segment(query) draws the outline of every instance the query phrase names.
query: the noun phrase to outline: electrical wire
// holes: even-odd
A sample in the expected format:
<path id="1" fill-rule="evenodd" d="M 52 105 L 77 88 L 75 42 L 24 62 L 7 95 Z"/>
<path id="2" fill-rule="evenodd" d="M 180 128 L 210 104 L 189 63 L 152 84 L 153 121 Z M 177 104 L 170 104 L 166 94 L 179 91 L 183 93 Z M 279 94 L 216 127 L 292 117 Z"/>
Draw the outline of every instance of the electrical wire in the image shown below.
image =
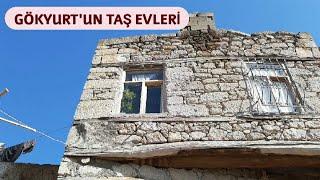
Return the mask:
<path id="1" fill-rule="evenodd" d="M 2 109 L 0 107 L 0 112 L 2 113 L 13 120 L 14 120 L 19 123 L 25 125 L 26 125 L 24 122 L 20 121 L 14 117 L 7 113 Z"/>
<path id="2" fill-rule="evenodd" d="M 30 128 L 25 128 L 35 133 L 41 134 L 39 135 L 47 138 L 53 141 L 60 143 L 64 145 L 66 145 L 66 143 L 60 140 L 49 135 L 47 135 L 49 134 L 38 130 L 34 128 L 32 128 L 20 120 L 19 120 L 13 116 L 6 112 L 2 109 L 0 107 L 0 112 L 4 114 L 5 115 L 18 123 L 23 124 L 21 125 L 24 125 L 19 127 L 27 126 Z M 15 125 L 19 126 L 20 125 L 14 124 Z"/>

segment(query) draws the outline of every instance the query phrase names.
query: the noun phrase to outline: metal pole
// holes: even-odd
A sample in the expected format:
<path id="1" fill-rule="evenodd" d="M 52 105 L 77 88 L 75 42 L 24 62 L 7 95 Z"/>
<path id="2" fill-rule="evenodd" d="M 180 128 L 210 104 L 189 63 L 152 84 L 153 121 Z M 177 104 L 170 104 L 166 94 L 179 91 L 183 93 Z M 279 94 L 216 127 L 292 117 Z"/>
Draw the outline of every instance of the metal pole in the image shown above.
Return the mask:
<path id="1" fill-rule="evenodd" d="M 1 92 L 0 93 L 0 97 L 5 95 L 10 91 L 6 88 Z"/>

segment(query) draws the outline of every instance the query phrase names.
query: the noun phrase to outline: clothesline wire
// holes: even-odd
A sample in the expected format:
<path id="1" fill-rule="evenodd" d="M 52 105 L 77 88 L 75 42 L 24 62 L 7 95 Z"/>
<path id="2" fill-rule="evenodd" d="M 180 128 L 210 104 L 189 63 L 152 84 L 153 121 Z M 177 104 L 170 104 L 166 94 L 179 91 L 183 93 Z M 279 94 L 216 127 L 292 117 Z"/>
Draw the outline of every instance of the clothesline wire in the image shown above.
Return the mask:
<path id="1" fill-rule="evenodd" d="M 37 133 L 38 133 L 40 137 L 42 136 L 47 138 L 53 141 L 66 145 L 66 143 L 60 140 L 49 135 L 48 134 L 48 133 L 43 132 L 36 129 L 34 130 L 36 131 L 31 131 Z M 0 112 L 2 113 L 13 120 L 23 125 L 28 126 L 28 125 L 23 122 L 20 120 L 19 120 L 13 116 L 6 112 L 2 109 L 0 107 Z"/>
<path id="2" fill-rule="evenodd" d="M 19 123 L 25 125 L 27 125 L 25 123 L 19 120 L 7 113 L 3 110 L 0 108 L 0 112 L 2 113 L 6 116 L 12 119 L 13 120 L 14 120 Z"/>
<path id="3" fill-rule="evenodd" d="M 69 126 L 66 126 L 52 130 L 48 130 L 45 132 L 52 134 L 53 134 L 66 129 L 71 127 Z M 39 135 L 35 138 L 40 138 L 45 136 Z"/>

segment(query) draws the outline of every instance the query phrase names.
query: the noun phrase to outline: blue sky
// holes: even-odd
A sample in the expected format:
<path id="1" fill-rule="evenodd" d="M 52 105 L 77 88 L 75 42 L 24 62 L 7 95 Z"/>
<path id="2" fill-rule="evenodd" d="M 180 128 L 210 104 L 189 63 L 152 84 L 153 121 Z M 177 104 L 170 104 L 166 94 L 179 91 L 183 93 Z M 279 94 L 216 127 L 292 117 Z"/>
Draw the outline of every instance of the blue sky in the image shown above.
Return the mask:
<path id="1" fill-rule="evenodd" d="M 2 0 L 0 8 L 1 15 L 0 28 L 0 89 L 8 87 L 11 91 L 8 95 L 0 99 L 0 107 L 36 129 L 42 130 L 57 138 L 65 140 L 67 136 L 80 95 L 89 70 L 93 53 L 99 39 L 144 34 L 164 33 L 164 31 L 17 31 L 9 29 L 5 24 L 4 19 L 5 12 L 10 8 L 16 6 L 179 6 L 184 8 L 189 12 L 214 12 L 217 28 L 232 29 L 248 33 L 266 31 L 310 32 L 320 45 L 320 0 L 314 0 L 226 0 L 145 0 L 137 1 L 129 0 L 116 1 L 96 0 L 70 0 L 66 1 L 46 0 Z M 44 138 L 37 138 L 38 135 L 17 127 L 0 122 L 0 142 L 4 142 L 9 146 L 31 139 L 36 138 L 37 144 L 33 152 L 19 158 L 18 162 L 59 164 L 65 147 L 60 144 Z"/>

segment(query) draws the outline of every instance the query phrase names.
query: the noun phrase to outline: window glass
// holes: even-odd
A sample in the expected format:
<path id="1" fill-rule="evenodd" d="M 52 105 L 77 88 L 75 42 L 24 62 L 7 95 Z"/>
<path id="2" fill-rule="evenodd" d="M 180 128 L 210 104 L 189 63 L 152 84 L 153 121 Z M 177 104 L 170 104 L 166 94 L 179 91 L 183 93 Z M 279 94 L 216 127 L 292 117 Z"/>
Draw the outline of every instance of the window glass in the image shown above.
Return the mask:
<path id="1" fill-rule="evenodd" d="M 123 95 L 121 103 L 121 112 L 128 113 L 139 113 L 140 111 L 140 107 L 141 89 L 141 84 L 143 83 L 126 83 L 125 82 Z"/>
<path id="2" fill-rule="evenodd" d="M 277 103 L 279 104 L 280 111 L 283 112 L 292 112 L 296 111 L 295 107 L 294 98 L 286 82 L 276 81 L 272 81 L 273 85 L 274 85 L 272 90 Z"/>
<path id="3" fill-rule="evenodd" d="M 147 94 L 146 111 L 146 113 L 160 113 L 161 109 L 161 87 L 148 87 Z"/>

